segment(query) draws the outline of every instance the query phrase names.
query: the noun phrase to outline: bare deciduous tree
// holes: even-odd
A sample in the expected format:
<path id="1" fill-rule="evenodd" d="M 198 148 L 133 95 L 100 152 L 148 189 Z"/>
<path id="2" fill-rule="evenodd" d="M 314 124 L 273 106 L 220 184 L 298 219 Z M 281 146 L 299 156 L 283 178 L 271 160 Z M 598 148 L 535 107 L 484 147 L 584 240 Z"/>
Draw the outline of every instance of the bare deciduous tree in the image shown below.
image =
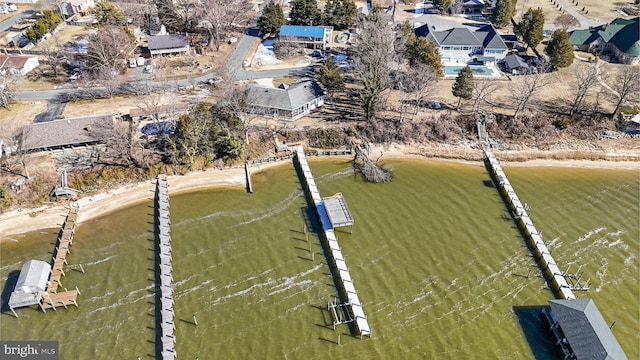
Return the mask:
<path id="1" fill-rule="evenodd" d="M 90 36 L 87 57 L 87 65 L 88 69 L 95 73 L 99 73 L 112 72 L 117 73 L 121 72 L 124 67 L 125 61 L 135 49 L 135 45 L 130 37 L 122 30 L 115 26 L 106 26 L 99 28 L 96 33 Z"/>
<path id="2" fill-rule="evenodd" d="M 43 55 L 46 61 L 51 69 L 53 76 L 57 78 L 59 74 L 59 68 L 65 66 L 65 62 L 68 58 L 68 53 L 64 49 L 61 43 L 59 36 L 56 34 L 51 37 L 53 38 L 51 42 L 49 42 L 47 46 L 43 48 Z"/>
<path id="3" fill-rule="evenodd" d="M 248 19 L 248 13 L 251 9 L 251 2 L 243 0 L 202 0 L 201 4 L 198 8 L 199 13 L 198 15 L 199 21 L 198 26 L 207 29 L 217 52 L 219 50 L 221 38 L 235 25 L 244 22 Z"/>
<path id="4" fill-rule="evenodd" d="M 393 52 L 393 42 L 392 33 L 388 30 L 387 20 L 380 11 L 373 11 L 369 16 L 360 20 L 358 27 L 361 31 L 361 35 L 354 59 L 353 73 L 355 78 L 359 83 L 361 87 L 357 91 L 358 95 L 361 99 L 366 119 L 370 120 L 374 118 L 380 99 L 382 92 L 388 88 L 390 77 L 390 64 L 392 60 Z"/>
<path id="5" fill-rule="evenodd" d="M 413 109 L 412 114 L 414 118 L 417 115 L 427 97 L 431 94 L 434 85 L 438 80 L 431 67 L 422 63 L 418 63 L 413 66 L 409 67 L 407 71 L 399 73 L 395 80 L 400 91 L 401 101 L 401 121 L 404 120 L 405 112 L 409 104 L 413 104 Z"/>
<path id="6" fill-rule="evenodd" d="M 489 97 L 494 91 L 497 87 L 497 82 L 490 80 L 483 80 L 474 78 L 472 99 L 474 100 L 472 111 L 473 113 L 478 112 L 482 112 L 482 105 L 489 102 Z"/>
<path id="7" fill-rule="evenodd" d="M 575 88 L 575 96 L 571 104 L 571 108 L 568 115 L 573 118 L 577 112 L 581 110 L 585 103 L 585 101 L 590 92 L 594 87 L 598 80 L 598 70 L 596 64 L 590 64 L 585 66 L 581 65 L 576 66 L 574 73 L 576 81 Z"/>
<path id="8" fill-rule="evenodd" d="M 640 77 L 638 69 L 632 66 L 624 66 L 620 72 L 615 76 L 614 81 L 611 85 L 612 88 L 615 92 L 616 105 L 614 110 L 611 116 L 615 116 L 624 102 L 633 99 L 637 99 L 640 95 Z"/>
<path id="9" fill-rule="evenodd" d="M 515 112 L 513 116 L 517 119 L 519 113 L 526 109 L 527 105 L 531 99 L 547 85 L 550 83 L 550 78 L 548 74 L 546 74 L 544 70 L 540 70 L 535 74 L 527 75 L 519 77 L 520 84 L 515 84 L 511 89 L 511 94 L 516 104 Z"/>
<path id="10" fill-rule="evenodd" d="M 569 28 L 573 28 L 579 25 L 579 23 L 577 19 L 571 15 L 567 13 L 562 15 L 558 16 L 554 22 L 554 24 L 560 27 L 565 30 L 568 30 Z"/>
<path id="11" fill-rule="evenodd" d="M 16 81 L 16 77 L 8 74 L 0 77 L 0 107 L 8 109 L 9 107 L 10 101 L 14 94 L 15 90 L 14 85 Z"/>

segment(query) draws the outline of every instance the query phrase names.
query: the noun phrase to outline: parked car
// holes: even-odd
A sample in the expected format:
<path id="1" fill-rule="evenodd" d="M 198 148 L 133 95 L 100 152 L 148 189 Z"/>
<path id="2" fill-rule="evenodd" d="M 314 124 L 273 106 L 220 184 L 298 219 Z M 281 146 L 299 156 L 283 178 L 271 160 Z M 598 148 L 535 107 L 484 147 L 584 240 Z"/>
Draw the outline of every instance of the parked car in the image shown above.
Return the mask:
<path id="1" fill-rule="evenodd" d="M 7 4 L 6 7 L 7 7 L 9 12 L 13 12 L 17 11 L 17 6 L 15 4 L 11 3 Z"/>
<path id="2" fill-rule="evenodd" d="M 138 57 L 137 60 L 137 66 L 141 66 L 140 67 L 145 65 L 145 59 L 142 57 Z"/>
<path id="3" fill-rule="evenodd" d="M 211 85 L 215 85 L 222 82 L 223 80 L 224 79 L 220 76 L 216 75 L 211 78 L 207 80 L 207 83 Z"/>
<path id="4" fill-rule="evenodd" d="M 137 67 L 137 64 L 136 59 L 131 58 L 130 60 L 129 58 L 129 68 L 133 68 Z"/>

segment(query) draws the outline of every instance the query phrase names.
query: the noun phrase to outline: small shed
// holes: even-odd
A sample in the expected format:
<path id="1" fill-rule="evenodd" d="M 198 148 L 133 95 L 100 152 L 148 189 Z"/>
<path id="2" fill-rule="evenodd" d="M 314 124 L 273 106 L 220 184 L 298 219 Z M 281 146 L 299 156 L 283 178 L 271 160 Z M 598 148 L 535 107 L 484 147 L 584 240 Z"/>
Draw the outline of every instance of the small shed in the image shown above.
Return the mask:
<path id="1" fill-rule="evenodd" d="M 514 75 L 519 74 L 527 74 L 531 71 L 529 65 L 525 62 L 523 58 L 514 54 L 512 54 L 505 57 L 504 61 L 507 72 L 514 74 Z"/>

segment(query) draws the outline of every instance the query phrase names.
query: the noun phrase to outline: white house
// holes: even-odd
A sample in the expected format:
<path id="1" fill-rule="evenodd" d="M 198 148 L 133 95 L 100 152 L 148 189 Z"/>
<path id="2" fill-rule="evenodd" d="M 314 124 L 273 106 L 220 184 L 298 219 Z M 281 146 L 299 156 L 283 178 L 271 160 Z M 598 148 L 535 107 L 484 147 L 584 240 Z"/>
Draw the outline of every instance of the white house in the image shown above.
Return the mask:
<path id="1" fill-rule="evenodd" d="M 77 14 L 81 16 L 85 16 L 89 13 L 91 9 L 95 7 L 95 3 L 94 0 L 67 0 L 61 4 L 61 8 L 60 8 L 62 15 L 66 18 L 72 17 Z"/>
<path id="2" fill-rule="evenodd" d="M 460 64 L 477 63 L 494 63 L 504 58 L 508 51 L 508 47 L 493 26 L 489 24 L 474 24 L 470 26 L 447 27 L 443 28 L 430 24 L 426 24 L 415 29 L 416 35 L 425 37 L 437 45 L 439 50 L 443 64 L 460 63 Z"/>
<path id="3" fill-rule="evenodd" d="M 5 75 L 9 74 L 18 75 L 25 75 L 29 72 L 36 68 L 39 64 L 37 56 L 18 55 L 8 54 L 0 54 L 0 75 Z"/>

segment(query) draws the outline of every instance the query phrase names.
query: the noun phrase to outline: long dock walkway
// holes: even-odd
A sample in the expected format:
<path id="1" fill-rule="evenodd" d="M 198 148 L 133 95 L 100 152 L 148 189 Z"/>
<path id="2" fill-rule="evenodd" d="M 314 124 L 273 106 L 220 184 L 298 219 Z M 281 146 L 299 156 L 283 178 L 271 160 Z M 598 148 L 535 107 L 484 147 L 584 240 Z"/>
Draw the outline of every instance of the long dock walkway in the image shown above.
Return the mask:
<path id="1" fill-rule="evenodd" d="M 161 327 L 157 330 L 161 332 L 161 353 L 162 359 L 175 359 L 176 355 L 175 346 L 176 342 L 174 316 L 173 306 L 174 302 L 173 297 L 172 278 L 170 224 L 168 184 L 167 179 L 165 175 L 158 175 L 157 179 L 156 188 L 155 200 L 157 208 L 157 217 L 156 221 L 158 238 L 159 242 L 158 247 L 159 251 L 158 256 L 158 268 L 160 283 L 158 284 L 159 292 L 157 295 L 159 299 L 157 303 L 160 307 L 159 312 L 160 316 L 159 323 Z"/>
<path id="2" fill-rule="evenodd" d="M 76 301 L 77 297 L 80 293 L 77 289 L 58 292 L 59 287 L 63 286 L 61 282 L 61 276 L 65 275 L 63 267 L 67 263 L 66 258 L 67 254 L 70 253 L 70 248 L 73 242 L 78 214 L 78 208 L 70 208 L 64 223 L 63 224 L 59 235 L 57 241 L 51 265 L 52 269 L 47 290 L 41 293 L 42 297 L 42 302 L 41 307 L 44 312 L 47 308 L 56 310 L 56 307 L 66 307 L 70 305 L 78 306 Z"/>
<path id="3" fill-rule="evenodd" d="M 343 289 L 348 302 L 347 306 L 351 309 L 351 314 L 356 324 L 361 337 L 365 335 L 371 336 L 371 329 L 369 325 L 360 300 L 354 285 L 343 255 L 341 251 L 335 234 L 314 179 L 307 161 L 306 156 L 302 147 L 298 145 L 295 149 L 297 160 L 305 181 L 306 189 L 313 201 L 318 216 L 322 225 L 324 237 L 331 252 L 332 259 Z"/>
<path id="4" fill-rule="evenodd" d="M 543 241 L 541 233 L 535 227 L 527 211 L 527 207 L 521 202 L 489 145 L 484 145 L 483 149 L 492 173 L 492 177 L 498 189 L 510 208 L 518 225 L 527 237 L 534 258 L 538 261 L 543 272 L 552 289 L 563 299 L 576 299 L 570 286 L 556 262 L 551 255 L 549 250 Z"/>

